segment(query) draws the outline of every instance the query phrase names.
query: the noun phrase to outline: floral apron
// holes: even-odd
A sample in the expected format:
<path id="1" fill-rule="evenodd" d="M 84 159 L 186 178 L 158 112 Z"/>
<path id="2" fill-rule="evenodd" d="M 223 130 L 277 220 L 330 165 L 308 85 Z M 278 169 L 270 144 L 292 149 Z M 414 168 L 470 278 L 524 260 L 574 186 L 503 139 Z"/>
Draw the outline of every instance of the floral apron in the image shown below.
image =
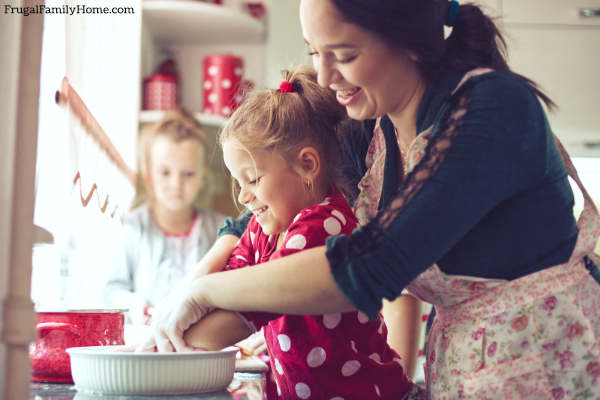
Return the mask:
<path id="1" fill-rule="evenodd" d="M 597 257 L 592 253 L 600 233 L 600 216 L 561 143 L 555 138 L 568 172 L 584 194 L 585 206 L 577 222 L 579 233 L 574 251 L 567 262 L 511 281 L 444 274 L 436 264 L 417 277 L 406 289 L 416 297 L 435 306 L 437 314 L 427 341 L 427 359 L 425 374 L 428 397 L 432 399 L 556 399 L 600 399 L 600 286 L 586 268 L 587 257 Z M 471 76 L 488 71 L 478 70 L 468 74 Z"/>

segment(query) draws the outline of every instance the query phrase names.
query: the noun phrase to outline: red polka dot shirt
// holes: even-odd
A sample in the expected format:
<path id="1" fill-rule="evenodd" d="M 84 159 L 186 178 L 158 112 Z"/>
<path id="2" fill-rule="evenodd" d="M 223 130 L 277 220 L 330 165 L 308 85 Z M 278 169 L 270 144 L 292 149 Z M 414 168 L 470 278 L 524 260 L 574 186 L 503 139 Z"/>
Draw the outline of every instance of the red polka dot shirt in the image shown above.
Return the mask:
<path id="1" fill-rule="evenodd" d="M 387 330 L 380 315 L 374 320 L 369 320 L 365 314 L 359 312 L 337 313 L 321 315 L 282 315 L 253 312 L 239 313 L 253 330 L 258 330 L 263 326 L 278 394 L 282 399 L 323 399 L 330 400 L 402 399 L 412 387 L 400 364 L 400 358 L 386 343 Z M 327 236 L 341 234 L 349 235 L 357 225 L 357 221 L 342 194 L 335 187 L 323 202 L 300 211 L 286 231 L 281 248 L 276 250 L 278 235 L 265 235 L 253 216 L 228 262 L 228 268 L 241 268 L 282 257 L 312 247 L 324 245 Z"/>

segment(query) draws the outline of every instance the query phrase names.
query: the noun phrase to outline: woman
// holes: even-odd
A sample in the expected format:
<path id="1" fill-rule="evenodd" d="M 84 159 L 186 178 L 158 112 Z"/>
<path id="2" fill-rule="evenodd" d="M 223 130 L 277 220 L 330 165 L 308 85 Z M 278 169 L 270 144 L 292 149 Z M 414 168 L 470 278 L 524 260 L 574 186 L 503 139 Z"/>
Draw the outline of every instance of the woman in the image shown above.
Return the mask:
<path id="1" fill-rule="evenodd" d="M 242 270 L 212 274 L 195 281 L 156 337 L 158 349 L 186 349 L 182 332 L 214 306 L 231 310 L 318 314 L 358 309 L 372 317 L 381 309 L 382 299 L 395 299 L 405 288 L 426 302 L 433 303 L 438 313 L 428 340 L 426 376 L 428 394 L 433 398 L 571 398 L 596 392 L 600 373 L 600 287 L 585 268 L 593 268 L 591 252 L 600 232 L 600 217 L 584 190 L 587 204 L 577 226 L 572 213 L 573 195 L 568 182 L 567 168 L 573 173 L 568 157 L 555 143 L 538 97 L 551 107 L 553 103 L 527 79 L 510 72 L 503 55 L 503 42 L 493 22 L 476 6 L 430 0 L 301 0 L 301 19 L 304 37 L 310 47 L 321 85 L 332 88 L 352 119 L 364 120 L 366 129 L 349 135 L 347 153 L 352 171 L 358 173 L 360 193 L 355 203 L 358 217 L 370 221 L 348 237 L 332 236 L 325 247 L 309 249 L 295 255 Z M 444 41 L 443 24 L 454 25 L 451 35 Z"/>

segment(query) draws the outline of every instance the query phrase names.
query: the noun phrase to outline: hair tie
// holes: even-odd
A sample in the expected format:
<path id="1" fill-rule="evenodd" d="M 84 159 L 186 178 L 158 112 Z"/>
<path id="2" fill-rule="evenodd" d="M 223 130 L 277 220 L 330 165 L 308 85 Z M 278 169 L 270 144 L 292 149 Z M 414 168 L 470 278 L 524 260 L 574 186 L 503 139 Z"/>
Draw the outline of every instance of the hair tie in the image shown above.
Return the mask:
<path id="1" fill-rule="evenodd" d="M 296 88 L 293 83 L 283 80 L 285 81 L 282 81 L 279 88 L 281 93 L 289 93 L 296 92 Z"/>
<path id="2" fill-rule="evenodd" d="M 449 27 L 453 27 L 459 10 L 460 5 L 458 1 L 454 0 L 451 0 L 449 3 L 448 13 L 446 18 L 445 25 Z"/>

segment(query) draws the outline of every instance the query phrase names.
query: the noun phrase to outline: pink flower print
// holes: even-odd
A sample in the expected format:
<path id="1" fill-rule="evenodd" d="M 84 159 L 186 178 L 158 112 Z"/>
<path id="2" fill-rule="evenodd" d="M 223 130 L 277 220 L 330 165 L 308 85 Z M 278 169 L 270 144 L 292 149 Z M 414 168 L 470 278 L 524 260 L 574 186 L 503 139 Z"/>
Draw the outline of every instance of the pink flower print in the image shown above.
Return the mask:
<path id="1" fill-rule="evenodd" d="M 542 343 L 542 348 L 547 351 L 554 350 L 557 346 L 559 342 L 560 341 L 557 340 L 550 342 L 543 344 Z"/>
<path id="2" fill-rule="evenodd" d="M 435 355 L 435 350 L 432 350 L 429 356 L 429 361 L 432 363 L 434 363 L 436 358 L 435 359 L 436 353 Z"/>
<path id="3" fill-rule="evenodd" d="M 550 312 L 551 311 L 556 307 L 557 299 L 555 296 L 552 296 L 545 298 L 543 303 L 539 306 L 543 309 Z"/>
<path id="4" fill-rule="evenodd" d="M 528 315 L 522 315 L 522 316 L 514 318 L 511 322 L 511 327 L 516 331 L 522 331 L 527 328 L 528 322 Z"/>
<path id="5" fill-rule="evenodd" d="M 559 387 L 557 388 L 553 388 L 552 391 L 553 398 L 556 400 L 561 400 L 564 398 L 565 394 L 564 389 L 563 389 Z"/>
<path id="6" fill-rule="evenodd" d="M 456 376 L 460 376 L 462 372 L 460 370 L 456 369 L 452 369 L 451 371 L 451 375 Z"/>
<path id="7" fill-rule="evenodd" d="M 587 364 L 586 368 L 586 372 L 594 378 L 596 378 L 600 377 L 600 363 L 596 361 L 592 361 Z"/>
<path id="8" fill-rule="evenodd" d="M 573 339 L 582 335 L 584 330 L 583 326 L 577 322 L 574 322 L 576 323 L 570 324 L 567 328 L 567 336 L 569 340 L 573 340 Z"/>
<path id="9" fill-rule="evenodd" d="M 487 351 L 487 355 L 488 357 L 492 357 L 494 356 L 497 349 L 497 342 L 495 341 L 489 345 Z"/>
<path id="10" fill-rule="evenodd" d="M 574 353 L 569 350 L 565 350 L 565 351 L 561 353 L 562 352 L 557 351 L 554 353 L 555 357 L 559 358 L 561 367 L 561 370 L 568 366 L 573 366 L 573 361 L 572 361 L 574 354 Z"/>
<path id="11" fill-rule="evenodd" d="M 523 340 L 525 341 L 522 341 L 520 345 L 522 349 L 524 349 L 528 347 L 529 346 L 529 342 L 527 340 Z"/>
<path id="12" fill-rule="evenodd" d="M 503 324 L 507 323 L 505 322 L 507 321 L 503 318 L 508 314 L 508 312 L 504 312 L 490 318 L 490 325 Z"/>
<path id="13" fill-rule="evenodd" d="M 474 282 L 469 285 L 469 290 L 473 291 L 477 291 L 482 290 L 486 288 L 486 284 L 482 282 Z"/>
<path id="14" fill-rule="evenodd" d="M 485 332 L 485 328 L 479 328 L 478 330 L 472 333 L 472 339 L 475 341 L 479 340 Z"/>

